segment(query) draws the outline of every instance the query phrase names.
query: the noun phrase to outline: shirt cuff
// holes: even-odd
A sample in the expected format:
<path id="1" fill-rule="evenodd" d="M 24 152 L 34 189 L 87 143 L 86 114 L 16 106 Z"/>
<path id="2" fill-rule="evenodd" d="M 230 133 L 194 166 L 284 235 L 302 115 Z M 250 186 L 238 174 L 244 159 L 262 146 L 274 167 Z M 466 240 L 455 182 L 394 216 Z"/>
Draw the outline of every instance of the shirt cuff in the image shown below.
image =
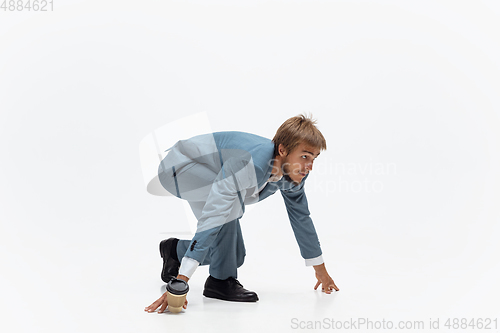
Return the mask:
<path id="1" fill-rule="evenodd" d="M 319 265 L 323 263 L 324 263 L 324 261 L 322 255 L 318 256 L 319 257 L 309 259 L 305 259 L 305 262 L 306 266 L 314 266 Z"/>
<path id="2" fill-rule="evenodd" d="M 199 264 L 200 263 L 196 260 L 185 256 L 182 258 L 181 265 L 179 271 L 179 275 L 183 275 L 189 278 L 190 278 L 197 268 Z"/>

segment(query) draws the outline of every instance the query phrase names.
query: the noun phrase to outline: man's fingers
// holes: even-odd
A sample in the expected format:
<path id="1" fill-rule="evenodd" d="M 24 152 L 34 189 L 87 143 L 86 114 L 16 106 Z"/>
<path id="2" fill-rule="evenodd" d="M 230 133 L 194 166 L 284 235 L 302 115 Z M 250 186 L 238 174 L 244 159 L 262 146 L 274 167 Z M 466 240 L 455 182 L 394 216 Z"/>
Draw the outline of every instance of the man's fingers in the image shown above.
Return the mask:
<path id="1" fill-rule="evenodd" d="M 326 292 L 324 293 L 330 294 L 334 288 L 337 292 L 339 289 L 332 280 L 331 283 L 328 284 L 328 288 L 326 290 L 324 289 L 322 290 Z"/>
<path id="2" fill-rule="evenodd" d="M 157 309 L 160 304 L 157 304 L 155 303 L 151 305 L 145 309 L 145 311 L 152 312 L 153 312 Z"/>
<path id="3" fill-rule="evenodd" d="M 149 306 L 144 309 L 144 311 L 150 312 L 154 312 L 159 306 L 158 313 L 163 313 L 166 309 L 168 305 L 166 294 L 165 294 Z M 183 308 L 186 309 L 188 303 L 187 298 L 184 303 Z M 160 306 L 161 304 L 161 308 Z"/>
<path id="4" fill-rule="evenodd" d="M 163 296 L 161 297 L 149 306 L 145 308 L 145 311 L 152 312 L 156 310 L 160 305 L 163 301 Z"/>
<path id="5" fill-rule="evenodd" d="M 333 280 L 331 280 L 331 282 L 329 284 L 329 289 L 332 290 L 332 288 L 336 290 L 337 292 L 339 289 L 335 284 Z"/>
<path id="6" fill-rule="evenodd" d="M 334 288 L 337 292 L 339 289 L 332 280 L 328 281 L 324 283 L 320 280 L 318 278 L 318 280 L 314 288 L 314 290 L 318 290 L 317 289 L 322 283 L 322 291 L 328 294 L 330 294 L 333 290 Z"/>
<path id="7" fill-rule="evenodd" d="M 331 285 L 327 285 L 329 286 L 325 288 L 325 284 L 323 283 L 322 291 L 326 293 L 326 294 L 330 294 L 332 290 L 332 286 Z"/>
<path id="8" fill-rule="evenodd" d="M 156 310 L 156 309 L 159 305 L 160 304 L 156 305 L 158 301 L 158 300 L 156 301 L 149 306 L 145 308 L 145 311 L 151 312 L 152 311 Z"/>
<path id="9" fill-rule="evenodd" d="M 165 298 L 161 307 L 158 312 L 159 313 L 163 313 L 165 311 L 168 304 L 167 299 Z"/>
<path id="10" fill-rule="evenodd" d="M 321 283 L 322 282 L 318 280 L 314 288 L 314 290 L 317 290 L 318 287 Z"/>

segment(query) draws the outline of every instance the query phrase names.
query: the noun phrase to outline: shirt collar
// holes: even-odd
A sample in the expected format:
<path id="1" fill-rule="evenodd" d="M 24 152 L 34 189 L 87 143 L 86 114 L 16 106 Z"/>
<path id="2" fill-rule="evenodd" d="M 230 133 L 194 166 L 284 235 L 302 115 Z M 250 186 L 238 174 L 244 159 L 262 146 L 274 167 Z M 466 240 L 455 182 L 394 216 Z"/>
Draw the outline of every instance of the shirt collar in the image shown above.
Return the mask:
<path id="1" fill-rule="evenodd" d="M 282 175 L 278 177 L 277 175 L 271 174 L 271 175 L 268 180 L 268 182 L 276 182 L 282 179 L 283 176 Z"/>

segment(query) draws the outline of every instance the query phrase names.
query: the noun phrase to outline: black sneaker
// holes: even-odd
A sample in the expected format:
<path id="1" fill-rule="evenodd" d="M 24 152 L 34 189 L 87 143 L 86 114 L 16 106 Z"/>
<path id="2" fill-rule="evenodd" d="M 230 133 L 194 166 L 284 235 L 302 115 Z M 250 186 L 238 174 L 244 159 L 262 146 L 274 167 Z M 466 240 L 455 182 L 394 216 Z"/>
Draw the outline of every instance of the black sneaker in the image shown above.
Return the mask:
<path id="1" fill-rule="evenodd" d="M 225 280 L 217 279 L 211 276 L 209 276 L 206 281 L 203 294 L 206 297 L 229 301 L 246 302 L 255 302 L 259 300 L 257 295 L 255 292 L 244 289 L 240 282 L 236 279 L 232 277 Z"/>
<path id="2" fill-rule="evenodd" d="M 161 274 L 161 279 L 167 284 L 172 278 L 176 278 L 178 275 L 180 263 L 177 257 L 177 251 L 176 249 L 179 239 L 175 238 L 169 238 L 169 239 L 161 241 L 159 246 L 160 254 L 163 259 L 163 266 Z"/>

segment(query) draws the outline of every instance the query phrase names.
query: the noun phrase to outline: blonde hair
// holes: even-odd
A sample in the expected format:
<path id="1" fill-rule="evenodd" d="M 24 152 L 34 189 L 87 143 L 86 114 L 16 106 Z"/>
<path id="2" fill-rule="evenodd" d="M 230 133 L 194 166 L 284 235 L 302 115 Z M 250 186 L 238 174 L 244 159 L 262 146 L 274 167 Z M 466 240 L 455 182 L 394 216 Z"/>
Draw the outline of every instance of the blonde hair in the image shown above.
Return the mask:
<path id="1" fill-rule="evenodd" d="M 312 115 L 308 115 L 300 114 L 300 115 L 290 118 L 283 123 L 278 129 L 272 141 L 274 142 L 275 146 L 274 152 L 275 156 L 279 155 L 278 149 L 280 144 L 282 144 L 289 155 L 299 144 L 304 143 L 312 147 L 322 150 L 326 150 L 326 141 L 322 134 L 315 125 L 317 120 L 312 119 Z"/>

